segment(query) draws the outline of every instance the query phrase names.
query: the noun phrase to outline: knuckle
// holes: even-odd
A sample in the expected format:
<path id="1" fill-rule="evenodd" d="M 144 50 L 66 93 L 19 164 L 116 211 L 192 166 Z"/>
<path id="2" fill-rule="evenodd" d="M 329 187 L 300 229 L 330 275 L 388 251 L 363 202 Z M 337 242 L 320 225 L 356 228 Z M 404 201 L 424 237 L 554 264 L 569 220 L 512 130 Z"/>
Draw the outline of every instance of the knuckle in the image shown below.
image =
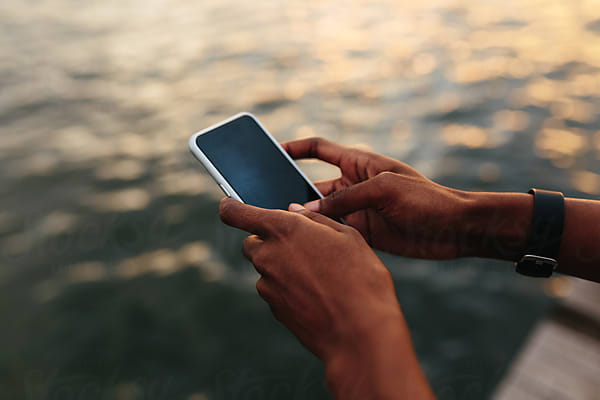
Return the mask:
<path id="1" fill-rule="evenodd" d="M 281 211 L 281 212 L 275 223 L 277 224 L 276 231 L 279 237 L 287 237 L 293 234 L 293 233 L 301 222 L 304 217 L 300 214 L 296 213 L 292 213 Z"/>
<path id="2" fill-rule="evenodd" d="M 253 264 L 257 272 L 262 276 L 271 275 L 272 269 L 271 265 L 273 260 L 269 252 L 269 247 L 265 248 L 265 244 L 264 243 L 257 246 L 253 243 L 252 243 L 250 238 L 247 238 L 242 247 L 242 252 L 247 259 Z"/>
<path id="3" fill-rule="evenodd" d="M 389 171 L 385 171 L 380 173 L 375 177 L 375 181 L 377 182 L 377 186 L 385 190 L 385 189 L 389 189 L 395 185 L 397 178 L 398 177 L 396 173 Z"/>
<path id="4" fill-rule="evenodd" d="M 265 288 L 265 282 L 263 278 L 259 278 L 256 282 L 256 289 L 259 294 L 263 292 L 264 292 Z"/>
<path id="5" fill-rule="evenodd" d="M 319 215 L 318 213 L 307 210 L 303 210 L 303 211 L 296 213 L 295 213 L 294 217 L 291 221 L 291 227 L 294 232 L 296 227 L 299 225 L 307 223 L 307 220 L 312 218 L 316 216 L 318 217 Z"/>
<path id="6" fill-rule="evenodd" d="M 312 157 L 314 157 L 318 156 L 319 150 L 325 145 L 328 143 L 328 140 L 321 137 L 313 137 L 308 139 L 309 143 L 309 152 Z"/>
<path id="7" fill-rule="evenodd" d="M 256 289 L 258 293 L 265 301 L 268 296 L 268 289 L 267 284 L 263 278 L 261 278 L 257 280 L 256 285 Z"/>
<path id="8" fill-rule="evenodd" d="M 351 147 L 348 151 L 350 156 L 353 158 L 357 159 L 365 156 L 366 154 L 365 150 L 362 149 L 357 147 Z"/>
<path id="9" fill-rule="evenodd" d="M 343 193 L 345 193 L 346 189 L 342 189 L 333 192 L 328 196 L 320 200 L 322 201 L 322 202 L 330 200 L 335 200 L 343 196 Z"/>
<path id="10" fill-rule="evenodd" d="M 302 210 L 298 212 L 298 214 L 312 220 L 317 219 L 319 216 L 319 214 L 315 212 L 307 210 Z M 304 222 L 301 220 L 297 222 L 299 223 Z"/>
<path id="11" fill-rule="evenodd" d="M 320 137 L 317 136 L 312 138 L 313 143 L 318 146 L 323 144 L 327 141 L 324 138 Z"/>
<path id="12" fill-rule="evenodd" d="M 318 153 L 318 148 L 322 146 L 323 144 L 323 139 L 319 137 L 313 137 L 309 139 L 308 138 L 309 144 L 309 153 L 311 157 L 315 157 Z"/>
<path id="13" fill-rule="evenodd" d="M 253 255 L 254 257 L 254 253 L 252 250 L 252 242 L 256 239 L 252 236 L 248 236 L 244 241 L 242 245 L 242 253 L 244 257 L 252 261 Z"/>
<path id="14" fill-rule="evenodd" d="M 362 234 L 355 228 L 350 226 L 346 226 L 344 230 L 346 234 L 350 236 L 351 238 L 355 240 L 362 239 Z"/>
<path id="15" fill-rule="evenodd" d="M 341 201 L 347 194 L 349 189 L 345 188 L 340 190 L 332 192 L 330 195 L 320 200 L 321 204 L 321 206 L 325 206 L 325 207 L 332 204 L 332 203 Z"/>
<path id="16" fill-rule="evenodd" d="M 381 267 L 373 269 L 373 273 L 375 277 L 376 277 L 381 281 L 393 282 L 393 278 L 390 271 L 386 268 L 382 266 Z"/>
<path id="17" fill-rule="evenodd" d="M 382 182 L 388 182 L 394 180 L 396 175 L 394 172 L 388 171 L 385 171 L 381 172 L 375 177 Z"/>
<path id="18" fill-rule="evenodd" d="M 266 252 L 262 251 L 255 251 L 250 260 L 257 268 L 257 269 L 261 271 L 262 274 L 267 274 L 269 270 L 268 265 L 269 265 L 269 261 Z"/>
<path id="19" fill-rule="evenodd" d="M 250 261 L 251 261 L 257 271 L 263 276 L 272 275 L 273 268 L 272 263 L 272 258 L 269 254 L 269 252 L 261 249 L 254 252 Z"/>

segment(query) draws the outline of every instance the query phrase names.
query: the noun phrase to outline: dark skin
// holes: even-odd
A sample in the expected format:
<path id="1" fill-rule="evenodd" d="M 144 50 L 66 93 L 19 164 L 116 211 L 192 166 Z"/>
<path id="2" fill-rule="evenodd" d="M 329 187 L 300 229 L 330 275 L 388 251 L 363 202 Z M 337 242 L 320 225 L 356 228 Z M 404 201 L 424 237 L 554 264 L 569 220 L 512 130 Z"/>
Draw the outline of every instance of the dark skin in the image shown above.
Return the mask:
<path id="1" fill-rule="evenodd" d="M 320 138 L 310 138 L 283 144 L 284 149 L 295 159 L 316 158 L 340 167 L 341 177 L 315 184 L 326 198 L 304 205 L 309 209 L 333 217 L 344 217 L 346 222 L 360 231 L 364 238 L 375 248 L 403 256 L 431 259 L 451 259 L 461 257 L 483 257 L 515 261 L 522 255 L 527 243 L 533 211 L 533 195 L 517 193 L 469 192 L 445 187 L 429 180 L 404 163 L 369 151 L 351 148 Z M 559 272 L 600 283 L 600 223 L 592 221 L 600 221 L 600 201 L 565 198 L 565 223 L 559 255 Z"/>
<path id="2" fill-rule="evenodd" d="M 474 256 L 514 260 L 525 250 L 533 208 L 533 197 L 527 194 L 513 193 L 478 193 L 455 190 L 432 182 L 404 163 L 367 151 L 350 148 L 319 138 L 312 138 L 287 143 L 282 146 L 294 158 L 316 158 L 340 167 L 341 177 L 315 184 L 326 198 L 304 205 L 291 204 L 289 211 L 260 209 L 228 198 L 221 202 L 219 212 L 224 223 L 252 233 L 244 242 L 243 253 L 255 266 L 261 276 L 256 285 L 260 295 L 269 305 L 275 317 L 290 329 L 304 345 L 325 363 L 328 384 L 335 397 L 340 400 L 369 399 L 430 399 L 434 398 L 416 357 L 402 312 L 397 300 L 391 276 L 370 246 L 399 255 L 432 259 L 446 259 Z M 564 231 L 559 257 L 559 271 L 586 279 L 600 281 L 600 224 L 588 221 L 600 221 L 600 202 L 566 198 Z M 328 217 L 345 217 L 346 226 Z"/>
<path id="3" fill-rule="evenodd" d="M 391 275 L 356 229 L 336 222 L 321 214 L 311 212 L 299 205 L 292 205 L 289 211 L 260 209 L 228 198 L 221 202 L 219 210 L 222 219 L 226 224 L 254 233 L 243 242 L 243 253 L 253 264 L 261 276 L 256 285 L 258 293 L 269 305 L 274 316 L 291 330 L 305 346 L 325 363 L 328 383 L 336 398 L 352 400 L 377 399 L 432 399 L 433 395 L 419 365 L 412 346 L 408 329 L 398 303 Z"/>

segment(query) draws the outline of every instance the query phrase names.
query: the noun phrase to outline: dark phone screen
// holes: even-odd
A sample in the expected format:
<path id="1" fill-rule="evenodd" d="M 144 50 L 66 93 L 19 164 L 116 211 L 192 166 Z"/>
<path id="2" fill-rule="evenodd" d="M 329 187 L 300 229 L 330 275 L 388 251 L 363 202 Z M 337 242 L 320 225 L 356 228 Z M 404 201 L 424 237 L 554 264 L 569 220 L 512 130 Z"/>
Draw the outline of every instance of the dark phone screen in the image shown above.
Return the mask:
<path id="1" fill-rule="evenodd" d="M 248 116 L 243 116 L 198 137 L 195 142 L 198 146 L 225 179 L 239 195 L 245 203 L 264 208 L 275 209 L 287 209 L 291 202 L 303 204 L 308 201 L 318 199 L 319 195 L 315 191 L 304 179 L 264 132 L 254 119 Z"/>

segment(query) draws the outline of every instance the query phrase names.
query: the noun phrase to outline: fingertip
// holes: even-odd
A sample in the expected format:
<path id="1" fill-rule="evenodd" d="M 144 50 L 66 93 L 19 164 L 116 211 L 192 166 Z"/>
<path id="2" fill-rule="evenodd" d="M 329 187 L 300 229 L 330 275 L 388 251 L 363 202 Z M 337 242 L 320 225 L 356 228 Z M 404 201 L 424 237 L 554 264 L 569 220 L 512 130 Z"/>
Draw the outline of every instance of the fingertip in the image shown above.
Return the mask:
<path id="1" fill-rule="evenodd" d="M 230 197 L 225 197 L 223 198 L 222 198 L 219 204 L 219 210 L 218 208 L 219 215 L 223 218 L 224 215 L 226 215 L 231 206 L 235 206 L 235 203 L 238 203 L 238 201 Z"/>
<path id="2" fill-rule="evenodd" d="M 316 200 L 309 202 L 304 205 L 305 208 L 310 211 L 317 212 L 320 210 L 320 200 Z"/>
<path id="3" fill-rule="evenodd" d="M 220 208 L 227 205 L 228 204 L 232 202 L 230 201 L 236 201 L 230 197 L 223 197 L 220 201 L 219 206 Z"/>
<path id="4" fill-rule="evenodd" d="M 305 206 L 304 208 L 302 205 L 295 203 L 291 203 L 288 208 L 289 211 L 293 212 L 297 212 L 305 210 Z"/>

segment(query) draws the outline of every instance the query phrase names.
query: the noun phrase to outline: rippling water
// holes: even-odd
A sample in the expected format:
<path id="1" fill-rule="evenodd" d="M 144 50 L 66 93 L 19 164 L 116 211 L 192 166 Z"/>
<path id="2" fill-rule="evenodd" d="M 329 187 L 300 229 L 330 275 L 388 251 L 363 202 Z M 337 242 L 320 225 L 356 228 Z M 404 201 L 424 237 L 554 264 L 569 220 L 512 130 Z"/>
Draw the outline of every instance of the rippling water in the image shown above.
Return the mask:
<path id="1" fill-rule="evenodd" d="M 230 1 L 29 1 L 0 3 L 0 320 L 0 391 L 13 399 L 185 398 L 192 399 L 327 398 L 319 364 L 275 321 L 253 291 L 253 271 L 238 252 L 243 235 L 221 226 L 215 214 L 220 192 L 187 152 L 187 138 L 196 131 L 242 110 L 253 111 L 280 141 L 314 135 L 369 148 L 407 162 L 440 183 L 466 189 L 524 191 L 533 186 L 559 189 L 570 195 L 592 197 L 600 194 L 600 3 L 596 1 L 353 1 L 234 2 Z M 550 300 L 540 282 L 516 277 L 506 263 L 472 260 L 436 263 L 383 256 L 394 277 L 425 371 L 442 399 L 488 397 L 533 323 L 543 314 Z M 315 179 L 333 176 L 337 171 L 311 161 L 301 165 Z"/>

